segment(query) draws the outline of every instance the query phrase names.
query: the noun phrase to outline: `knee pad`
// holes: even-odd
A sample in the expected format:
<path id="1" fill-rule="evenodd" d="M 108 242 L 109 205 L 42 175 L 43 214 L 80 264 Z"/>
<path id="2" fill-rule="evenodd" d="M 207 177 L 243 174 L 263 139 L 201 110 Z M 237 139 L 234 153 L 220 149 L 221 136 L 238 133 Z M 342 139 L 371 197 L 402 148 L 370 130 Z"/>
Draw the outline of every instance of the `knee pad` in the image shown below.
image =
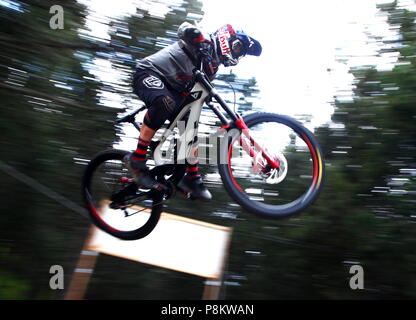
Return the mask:
<path id="1" fill-rule="evenodd" d="M 149 108 L 146 114 L 144 119 L 144 123 L 149 127 L 154 130 L 158 130 L 164 123 L 175 111 L 176 107 L 176 103 L 172 97 L 165 95 L 157 97 Z"/>
<path id="2" fill-rule="evenodd" d="M 161 104 L 163 104 L 163 106 L 168 114 L 170 115 L 170 114 L 174 113 L 174 112 L 176 108 L 176 104 L 172 97 L 168 96 L 165 96 L 161 97 Z"/>
<path id="3" fill-rule="evenodd" d="M 153 107 L 158 110 L 158 112 L 170 115 L 175 112 L 176 107 L 176 103 L 173 98 L 167 95 L 163 95 L 165 96 L 160 96 L 156 98 L 152 104 L 152 108 Z"/>

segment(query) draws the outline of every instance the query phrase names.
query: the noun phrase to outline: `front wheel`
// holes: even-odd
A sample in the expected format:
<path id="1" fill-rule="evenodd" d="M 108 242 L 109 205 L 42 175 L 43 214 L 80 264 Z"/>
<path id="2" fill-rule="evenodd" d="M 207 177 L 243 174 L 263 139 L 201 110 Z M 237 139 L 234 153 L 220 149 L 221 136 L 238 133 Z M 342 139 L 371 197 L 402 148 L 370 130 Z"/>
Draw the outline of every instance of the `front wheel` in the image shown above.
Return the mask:
<path id="1" fill-rule="evenodd" d="M 323 185 L 324 173 L 324 165 L 321 151 L 318 143 L 312 133 L 296 120 L 286 116 L 269 113 L 255 113 L 244 117 L 244 121 L 248 128 L 243 135 L 240 130 L 234 129 L 227 131 L 228 137 L 221 145 L 219 151 L 219 171 L 225 188 L 233 199 L 245 209 L 250 212 L 266 218 L 285 218 L 296 214 L 306 209 L 318 196 Z M 272 166 L 266 157 L 278 160 L 278 168 Z"/>

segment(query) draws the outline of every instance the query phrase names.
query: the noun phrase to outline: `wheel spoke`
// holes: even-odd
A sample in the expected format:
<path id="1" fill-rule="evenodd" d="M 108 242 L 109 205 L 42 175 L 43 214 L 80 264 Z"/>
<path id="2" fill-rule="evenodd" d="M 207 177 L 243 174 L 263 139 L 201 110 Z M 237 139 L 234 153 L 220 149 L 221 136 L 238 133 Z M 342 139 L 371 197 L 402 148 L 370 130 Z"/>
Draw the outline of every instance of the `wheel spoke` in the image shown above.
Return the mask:
<path id="1" fill-rule="evenodd" d="M 316 142 L 308 131 L 297 122 L 287 117 L 271 114 L 262 113 L 248 115 L 244 121 L 249 129 L 239 137 L 235 138 L 227 150 L 223 148 L 221 152 L 228 153 L 228 165 L 219 165 L 220 171 L 225 186 L 233 198 L 247 210 L 272 217 L 281 217 L 296 213 L 304 208 L 314 200 L 319 192 L 323 174 L 322 158 Z"/>

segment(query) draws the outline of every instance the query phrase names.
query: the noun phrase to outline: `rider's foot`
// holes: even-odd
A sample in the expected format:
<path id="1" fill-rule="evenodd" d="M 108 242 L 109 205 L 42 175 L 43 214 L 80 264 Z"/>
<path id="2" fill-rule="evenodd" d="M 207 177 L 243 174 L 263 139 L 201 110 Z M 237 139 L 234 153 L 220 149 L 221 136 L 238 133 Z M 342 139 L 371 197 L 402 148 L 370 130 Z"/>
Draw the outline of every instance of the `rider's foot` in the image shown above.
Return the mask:
<path id="1" fill-rule="evenodd" d="M 131 172 L 133 176 L 134 182 L 138 185 L 144 188 L 150 188 L 148 189 L 154 188 L 159 190 L 164 189 L 163 185 L 154 179 L 154 177 L 150 174 L 150 170 L 147 167 L 145 161 L 140 161 L 134 160 L 131 154 L 130 154 L 125 157 L 125 161 L 127 166 Z"/>
<path id="2" fill-rule="evenodd" d="M 194 178 L 190 178 L 186 176 L 185 175 L 179 183 L 178 186 L 179 187 L 183 190 L 190 193 L 192 197 L 196 199 L 207 200 L 211 200 L 212 196 L 208 189 L 207 189 L 203 183 L 202 179 L 199 177 Z"/>

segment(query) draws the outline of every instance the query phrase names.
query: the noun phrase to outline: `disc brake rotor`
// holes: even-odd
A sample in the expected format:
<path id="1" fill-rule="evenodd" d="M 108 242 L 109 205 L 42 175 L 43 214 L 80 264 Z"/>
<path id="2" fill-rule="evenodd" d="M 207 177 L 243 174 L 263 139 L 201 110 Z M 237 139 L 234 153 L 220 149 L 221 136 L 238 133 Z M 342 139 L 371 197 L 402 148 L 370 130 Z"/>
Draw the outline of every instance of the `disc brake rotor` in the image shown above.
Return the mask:
<path id="1" fill-rule="evenodd" d="M 285 178 L 287 174 L 288 170 L 288 165 L 287 160 L 283 153 L 279 152 L 279 153 L 273 155 L 278 159 L 279 163 L 279 168 L 272 168 L 266 172 L 263 172 L 263 176 L 265 179 L 266 183 L 271 184 L 277 184 L 283 181 Z"/>

